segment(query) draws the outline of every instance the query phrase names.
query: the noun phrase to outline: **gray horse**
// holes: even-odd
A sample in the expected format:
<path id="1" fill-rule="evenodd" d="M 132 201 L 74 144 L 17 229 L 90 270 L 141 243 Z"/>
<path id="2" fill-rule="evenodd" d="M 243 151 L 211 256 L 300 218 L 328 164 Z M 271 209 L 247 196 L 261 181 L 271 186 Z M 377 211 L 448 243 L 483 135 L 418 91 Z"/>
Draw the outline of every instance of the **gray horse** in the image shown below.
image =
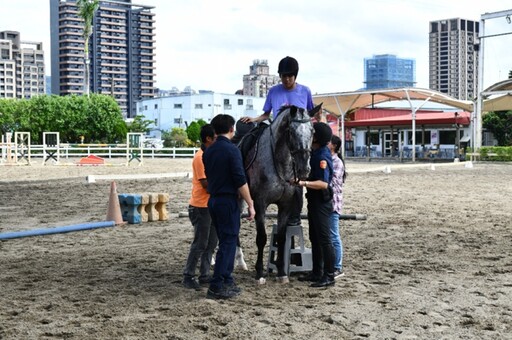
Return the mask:
<path id="1" fill-rule="evenodd" d="M 256 278 L 261 283 L 265 283 L 263 268 L 263 255 L 265 246 L 267 242 L 267 236 L 265 228 L 265 214 L 267 207 L 271 204 L 276 204 L 278 208 L 277 222 L 278 232 L 276 241 L 278 249 L 276 263 L 278 281 L 285 283 L 288 282 L 287 274 L 284 270 L 284 261 L 283 257 L 287 222 L 294 204 L 297 204 L 296 193 L 298 188 L 293 184 L 294 180 L 304 180 L 308 177 L 310 170 L 309 162 L 314 129 L 310 118 L 320 109 L 320 105 L 309 112 L 303 109 L 292 106 L 287 106 L 282 108 L 277 118 L 268 127 L 264 129 L 255 145 L 248 151 L 244 158 L 251 195 L 254 201 L 255 217 L 257 232 L 256 240 L 258 251 L 256 266 Z"/>

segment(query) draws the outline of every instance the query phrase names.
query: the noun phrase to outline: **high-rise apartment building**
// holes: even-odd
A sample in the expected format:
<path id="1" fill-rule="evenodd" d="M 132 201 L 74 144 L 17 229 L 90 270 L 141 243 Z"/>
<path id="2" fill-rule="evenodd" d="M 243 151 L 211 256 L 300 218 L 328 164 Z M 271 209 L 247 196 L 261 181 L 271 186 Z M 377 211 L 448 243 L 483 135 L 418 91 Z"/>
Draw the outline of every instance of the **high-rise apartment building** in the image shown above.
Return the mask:
<path id="1" fill-rule="evenodd" d="M 136 102 L 140 100 L 155 97 L 155 51 L 154 14 L 150 11 L 155 7 L 134 4 L 129 0 L 101 0 L 93 20 L 93 32 L 90 39 L 89 49 L 90 61 L 90 91 L 96 93 L 110 94 L 116 99 L 126 117 L 134 117 L 136 113 Z M 52 86 L 52 93 L 61 95 L 74 94 L 82 94 L 84 90 L 84 75 L 85 71 L 84 56 L 83 21 L 78 15 L 76 0 L 50 0 L 51 32 Z"/>
<path id="2" fill-rule="evenodd" d="M 254 60 L 252 65 L 250 67 L 250 73 L 243 76 L 243 94 L 247 96 L 262 97 L 266 97 L 270 88 L 280 82 L 280 78 L 278 76 L 269 74 L 269 68 L 267 60 Z"/>
<path id="3" fill-rule="evenodd" d="M 45 94 L 45 72 L 44 55 L 42 43 L 21 41 L 19 32 L 13 31 L 2 31 L 0 34 L 0 98 L 29 98 L 36 95 L 41 95 Z"/>
<path id="4" fill-rule="evenodd" d="M 478 60 L 478 52 L 474 49 L 475 40 L 479 32 L 479 22 L 457 18 L 453 19 L 430 21 L 429 37 L 429 88 L 446 94 L 461 100 L 473 100 L 476 96 Z"/>
<path id="5" fill-rule="evenodd" d="M 364 81 L 366 89 L 375 89 L 394 88 L 411 87 L 415 87 L 415 59 L 410 59 L 398 58 L 394 55 L 390 54 L 386 54 L 382 55 L 375 55 L 371 58 L 364 58 L 365 67 L 364 70 L 365 81 Z"/>

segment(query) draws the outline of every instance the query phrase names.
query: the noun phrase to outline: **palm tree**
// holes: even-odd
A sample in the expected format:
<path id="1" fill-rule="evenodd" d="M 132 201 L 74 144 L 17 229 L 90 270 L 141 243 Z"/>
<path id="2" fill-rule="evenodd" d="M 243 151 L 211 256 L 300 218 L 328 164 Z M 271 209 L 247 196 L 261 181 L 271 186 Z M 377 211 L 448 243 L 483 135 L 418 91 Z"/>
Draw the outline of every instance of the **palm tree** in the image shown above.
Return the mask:
<path id="1" fill-rule="evenodd" d="M 84 94 L 89 95 L 90 87 L 89 83 L 90 79 L 90 72 L 89 43 L 89 39 L 92 33 L 92 26 L 94 14 L 99 6 L 99 0 L 77 0 L 77 4 L 79 12 L 79 17 L 84 20 L 83 39 L 84 37 L 84 61 L 85 65 L 84 86 Z"/>

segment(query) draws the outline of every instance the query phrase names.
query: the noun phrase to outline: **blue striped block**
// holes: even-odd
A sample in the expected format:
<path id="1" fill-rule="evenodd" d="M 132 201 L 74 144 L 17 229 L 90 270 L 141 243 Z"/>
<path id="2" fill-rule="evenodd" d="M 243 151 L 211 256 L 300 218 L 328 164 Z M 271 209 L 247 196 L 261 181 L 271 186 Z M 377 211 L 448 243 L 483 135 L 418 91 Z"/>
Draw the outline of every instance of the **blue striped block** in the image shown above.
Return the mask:
<path id="1" fill-rule="evenodd" d="M 118 194 L 118 195 L 123 221 L 126 221 L 131 224 L 139 224 L 143 221 L 141 215 L 139 211 L 139 207 L 142 203 L 142 195 L 138 194 Z"/>

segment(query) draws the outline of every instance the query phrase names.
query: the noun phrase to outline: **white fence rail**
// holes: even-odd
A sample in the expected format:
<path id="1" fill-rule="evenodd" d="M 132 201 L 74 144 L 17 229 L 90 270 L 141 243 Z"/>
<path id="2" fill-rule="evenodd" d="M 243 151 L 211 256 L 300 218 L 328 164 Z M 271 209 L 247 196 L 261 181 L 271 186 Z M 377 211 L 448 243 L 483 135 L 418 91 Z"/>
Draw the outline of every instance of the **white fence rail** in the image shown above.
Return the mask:
<path id="1" fill-rule="evenodd" d="M 86 157 L 90 155 L 93 155 L 104 158 L 108 158 L 127 157 L 127 149 L 125 145 L 106 144 L 74 145 L 62 144 L 58 147 L 54 146 L 52 147 L 40 145 L 30 145 L 30 151 L 31 157 L 39 158 L 48 157 L 48 152 L 54 152 L 58 151 L 60 158 L 66 158 Z M 156 158 L 192 158 L 199 148 L 182 148 L 173 147 L 169 148 L 162 148 L 158 149 L 154 148 L 142 148 L 135 151 L 141 150 L 143 158 L 147 158 L 151 159 Z M 129 151 L 133 152 L 135 150 L 132 149 Z"/>

